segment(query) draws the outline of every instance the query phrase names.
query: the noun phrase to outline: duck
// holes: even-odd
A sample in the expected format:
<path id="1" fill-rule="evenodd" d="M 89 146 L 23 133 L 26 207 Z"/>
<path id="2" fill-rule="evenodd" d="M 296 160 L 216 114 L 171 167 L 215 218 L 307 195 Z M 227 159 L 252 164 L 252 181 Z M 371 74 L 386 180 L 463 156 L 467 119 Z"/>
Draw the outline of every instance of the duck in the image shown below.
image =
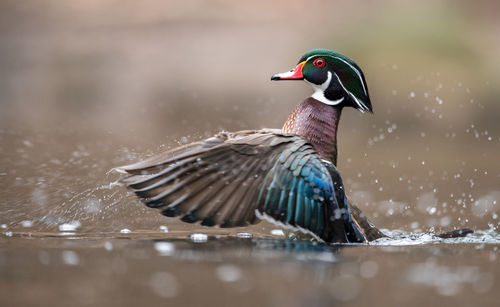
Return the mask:
<path id="1" fill-rule="evenodd" d="M 337 168 L 337 134 L 340 117 L 344 108 L 353 108 L 365 113 L 374 113 L 363 71 L 354 61 L 339 53 L 326 49 L 312 49 L 303 55 L 292 70 L 272 75 L 271 81 L 304 81 L 312 86 L 313 93 L 295 107 L 281 129 L 266 129 L 231 132 L 224 131 L 204 140 L 184 145 L 136 163 L 115 168 L 119 172 L 127 174 L 118 181 L 133 192 L 142 203 L 168 217 L 178 217 L 184 222 L 224 228 L 249 226 L 265 220 L 292 231 L 305 233 L 320 241 L 330 243 L 366 243 L 386 236 L 347 197 L 340 172 Z"/>
<path id="2" fill-rule="evenodd" d="M 327 49 L 313 49 L 304 54 L 292 70 L 271 76 L 271 81 L 302 80 L 312 85 L 313 93 L 295 107 L 281 129 L 246 130 L 235 132 L 221 132 L 210 138 L 176 148 L 140 162 L 114 169 L 128 175 L 119 181 L 134 193 L 147 206 L 158 210 L 167 217 L 178 217 L 186 223 L 200 223 L 204 226 L 243 227 L 267 220 L 282 227 L 310 235 L 319 240 L 330 243 L 358 243 L 384 236 L 362 213 L 359 209 L 348 201 L 340 173 L 337 168 L 337 133 L 341 112 L 346 107 L 351 107 L 363 112 L 373 112 L 365 77 L 359 66 L 344 55 Z"/>

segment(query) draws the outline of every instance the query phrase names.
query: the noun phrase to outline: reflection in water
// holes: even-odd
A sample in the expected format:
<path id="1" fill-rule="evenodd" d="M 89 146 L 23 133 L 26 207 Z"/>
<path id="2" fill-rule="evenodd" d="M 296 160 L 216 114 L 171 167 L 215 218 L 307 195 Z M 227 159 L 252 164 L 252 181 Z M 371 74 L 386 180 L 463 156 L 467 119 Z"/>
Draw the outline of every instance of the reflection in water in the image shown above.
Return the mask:
<path id="1" fill-rule="evenodd" d="M 493 274 L 490 272 L 482 272 L 478 266 L 462 266 L 455 268 L 444 265 L 439 265 L 434 261 L 427 261 L 429 262 L 415 264 L 411 266 L 406 270 L 405 275 L 407 282 L 432 287 L 434 287 L 439 294 L 446 296 L 455 296 L 466 286 L 471 285 L 475 293 L 486 293 L 492 288 L 495 279 Z"/>
<path id="2" fill-rule="evenodd" d="M 25 287 L 40 287 L 47 290 L 49 301 L 56 299 L 65 303 L 69 300 L 84 302 L 83 296 L 94 303 L 105 303 L 107 295 L 123 287 L 132 289 L 128 291 L 118 291 L 122 303 L 140 296 L 142 303 L 152 304 L 168 299 L 170 303 L 184 304 L 188 301 L 195 305 L 208 301 L 217 302 L 231 298 L 243 300 L 241 306 L 251 306 L 257 303 L 268 305 L 299 302 L 308 302 L 316 306 L 328 306 L 335 302 L 380 306 L 389 305 L 394 299 L 416 295 L 431 297 L 436 303 L 450 297 L 487 303 L 498 288 L 498 245 L 500 238 L 499 233 L 487 232 L 468 237 L 469 243 L 463 243 L 464 238 L 443 240 L 435 237 L 434 242 L 424 235 L 400 234 L 400 238 L 383 244 L 331 245 L 308 241 L 270 238 L 242 238 L 235 236 L 208 235 L 205 242 L 193 242 L 188 232 L 168 238 L 161 238 L 172 234 L 159 231 L 147 234 L 141 233 L 76 234 L 69 236 L 34 233 L 14 233 L 12 237 L 0 236 L 0 246 L 9 246 L 9 251 L 0 248 L 0 283 L 2 291 L 13 291 Z M 71 275 L 85 291 L 80 292 L 65 280 Z M 39 296 L 25 295 L 22 302 L 40 300 Z M 408 237 L 421 243 L 408 247 Z M 25 273 L 5 275 L 14 269 Z M 373 292 L 384 292 L 383 296 L 366 295 Z"/>

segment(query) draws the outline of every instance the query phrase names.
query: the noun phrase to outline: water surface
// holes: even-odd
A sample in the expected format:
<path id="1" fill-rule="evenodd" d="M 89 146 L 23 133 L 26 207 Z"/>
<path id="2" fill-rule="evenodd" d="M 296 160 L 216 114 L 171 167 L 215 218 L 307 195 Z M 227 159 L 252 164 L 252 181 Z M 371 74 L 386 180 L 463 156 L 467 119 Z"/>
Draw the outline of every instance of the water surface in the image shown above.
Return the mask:
<path id="1" fill-rule="evenodd" d="M 500 270 L 498 264 L 500 235 L 496 233 L 482 233 L 460 239 L 439 240 L 430 236 L 398 239 L 359 245 L 328 245 L 315 242 L 275 238 L 249 237 L 247 233 L 236 236 L 209 234 L 193 236 L 189 233 L 142 232 L 125 234 L 115 233 L 74 234 L 48 233 L 14 233 L 0 236 L 0 295 L 5 306 L 36 306 L 50 302 L 51 306 L 79 306 L 92 305 L 131 306 L 156 304 L 186 306 L 212 305 L 267 306 L 384 306 L 397 304 L 415 306 L 432 303 L 447 306 L 492 306 L 496 305 Z"/>

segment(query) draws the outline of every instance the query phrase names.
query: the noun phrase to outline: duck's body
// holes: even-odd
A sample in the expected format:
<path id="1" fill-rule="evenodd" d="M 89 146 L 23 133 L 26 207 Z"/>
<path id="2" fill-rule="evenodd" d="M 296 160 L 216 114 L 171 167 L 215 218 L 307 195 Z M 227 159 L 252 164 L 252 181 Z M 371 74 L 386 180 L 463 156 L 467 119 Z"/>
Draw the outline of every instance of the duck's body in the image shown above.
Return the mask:
<path id="1" fill-rule="evenodd" d="M 384 236 L 363 215 L 358 208 L 349 204 L 345 193 L 341 177 L 336 167 L 337 153 L 337 129 L 342 109 L 348 105 L 371 113 L 371 105 L 363 74 L 356 64 L 340 54 L 325 49 L 316 49 L 304 54 L 294 70 L 273 76 L 271 80 L 304 80 L 312 84 L 315 92 L 296 107 L 281 130 L 270 129 L 230 133 L 224 132 L 203 141 L 189 144 L 144 161 L 117 169 L 130 175 L 122 180 L 149 207 L 160 209 L 163 214 L 170 217 L 181 216 L 183 221 L 192 223 L 199 222 L 206 226 L 234 227 L 253 224 L 265 218 L 284 226 L 309 233 L 326 242 L 363 242 Z"/>
<path id="2" fill-rule="evenodd" d="M 305 138 L 278 130 L 260 130 L 229 133 L 224 132 L 204 141 L 191 144 L 164 155 L 122 169 L 132 175 L 123 181 L 150 207 L 160 209 L 164 215 L 171 217 L 182 216 L 183 221 L 192 223 L 199 222 L 205 226 L 237 227 L 256 223 L 263 218 L 271 219 L 283 225 L 308 232 L 327 242 L 363 242 L 365 238 L 353 223 L 345 196 L 340 175 L 332 163 L 322 160 L 310 143 Z"/>

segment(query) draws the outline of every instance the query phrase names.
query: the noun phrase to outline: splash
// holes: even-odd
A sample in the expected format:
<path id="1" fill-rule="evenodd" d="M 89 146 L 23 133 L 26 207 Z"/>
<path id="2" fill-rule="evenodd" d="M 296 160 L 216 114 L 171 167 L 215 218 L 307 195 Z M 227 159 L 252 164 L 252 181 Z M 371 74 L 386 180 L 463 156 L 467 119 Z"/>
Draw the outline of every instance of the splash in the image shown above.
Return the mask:
<path id="1" fill-rule="evenodd" d="M 388 236 L 388 238 L 382 238 L 369 243 L 370 245 L 391 246 L 407 246 L 414 245 L 437 244 L 500 244 L 500 233 L 493 230 L 476 230 L 475 232 L 464 237 L 456 238 L 441 238 L 436 234 L 432 232 L 418 233 L 413 233 L 400 230 L 392 230 L 383 229 L 382 232 Z"/>

